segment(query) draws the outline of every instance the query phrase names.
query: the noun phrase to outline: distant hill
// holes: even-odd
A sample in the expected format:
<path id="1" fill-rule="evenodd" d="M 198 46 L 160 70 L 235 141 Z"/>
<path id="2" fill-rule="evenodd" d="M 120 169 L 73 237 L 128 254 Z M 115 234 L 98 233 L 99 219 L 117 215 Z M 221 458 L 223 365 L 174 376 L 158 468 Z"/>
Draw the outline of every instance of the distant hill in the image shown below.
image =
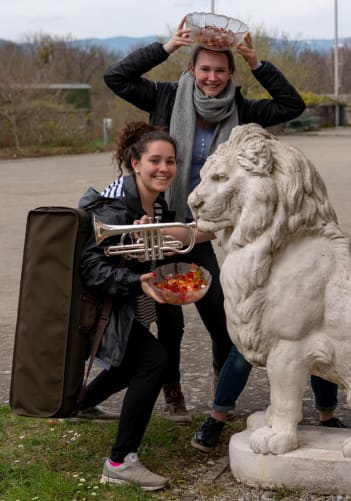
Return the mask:
<path id="1" fill-rule="evenodd" d="M 156 35 L 149 35 L 151 36 L 139 37 L 133 37 L 121 36 L 106 38 L 95 38 L 77 39 L 71 42 L 73 44 L 81 47 L 94 46 L 102 48 L 110 52 L 118 52 L 124 54 L 126 54 L 137 47 L 145 45 L 161 39 L 161 37 Z M 321 52 L 326 52 L 332 50 L 334 47 L 334 39 L 303 39 L 301 40 L 292 40 L 289 42 L 302 51 L 307 48 L 314 51 Z M 340 46 L 346 44 L 351 48 L 351 37 L 346 38 L 340 38 L 339 41 Z M 279 39 L 274 39 L 274 45 L 278 51 L 282 43 L 286 44 L 286 42 Z M 12 43 L 5 40 L 0 39 L 0 45 L 8 43 Z"/>
<path id="2" fill-rule="evenodd" d="M 78 39 L 73 42 L 74 45 L 83 47 L 90 46 L 94 46 L 102 48 L 110 52 L 114 52 L 127 53 L 137 47 L 146 45 L 158 40 L 161 38 L 155 35 L 149 35 L 151 36 L 139 37 L 134 37 L 120 36 L 102 39 L 100 38 L 96 38 Z"/>
<path id="3" fill-rule="evenodd" d="M 84 48 L 84 47 L 93 46 L 99 47 L 107 51 L 112 52 L 118 52 L 126 54 L 135 48 L 146 45 L 158 40 L 162 40 L 161 36 L 153 35 L 142 37 L 133 37 L 121 36 L 109 38 L 97 38 L 75 39 L 70 43 L 73 45 Z M 16 43 L 12 42 L 2 39 L 0 39 L 0 46 L 9 45 L 16 45 Z"/>
<path id="4" fill-rule="evenodd" d="M 304 49 L 308 48 L 310 50 L 318 52 L 326 52 L 334 49 L 335 43 L 335 39 L 302 39 L 304 40 L 293 41 L 291 42 L 297 44 L 300 49 Z M 345 37 L 339 39 L 339 46 L 348 45 L 351 49 L 351 37 Z"/>
<path id="5" fill-rule="evenodd" d="M 154 36 L 142 37 L 115 37 L 103 39 L 99 38 L 92 38 L 76 40 L 75 43 L 82 46 L 91 45 L 101 47 L 109 51 L 126 53 L 130 52 L 133 48 L 151 43 L 160 39 L 161 38 L 155 35 Z M 302 40 L 291 40 L 290 43 L 301 50 L 308 49 L 319 52 L 326 52 L 334 48 L 334 39 L 304 39 Z M 339 39 L 339 44 L 342 45 L 346 44 L 351 48 L 351 37 Z M 282 41 L 278 39 L 275 39 L 275 45 L 278 50 Z"/>
<path id="6" fill-rule="evenodd" d="M 3 39 L 0 39 L 0 46 L 10 45 L 14 45 L 14 43 Z"/>

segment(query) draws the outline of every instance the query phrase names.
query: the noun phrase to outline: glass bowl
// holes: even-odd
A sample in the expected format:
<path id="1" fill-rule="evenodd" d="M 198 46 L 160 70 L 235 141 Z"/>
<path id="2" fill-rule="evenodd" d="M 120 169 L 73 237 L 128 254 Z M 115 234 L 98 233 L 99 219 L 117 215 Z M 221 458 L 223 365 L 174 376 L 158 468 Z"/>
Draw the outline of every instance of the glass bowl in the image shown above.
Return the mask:
<path id="1" fill-rule="evenodd" d="M 154 270 L 156 276 L 151 280 L 151 284 L 154 290 L 162 296 L 167 303 L 177 305 L 184 305 L 196 302 L 206 294 L 210 286 L 212 277 L 208 270 L 193 263 L 171 263 L 159 267 Z"/>
<path id="2" fill-rule="evenodd" d="M 190 37 L 194 39 L 196 43 L 206 48 L 214 50 L 227 50 L 241 43 L 249 29 L 247 25 L 240 20 L 222 15 L 202 12 L 195 12 L 187 14 L 185 22 L 185 26 L 190 29 Z"/>

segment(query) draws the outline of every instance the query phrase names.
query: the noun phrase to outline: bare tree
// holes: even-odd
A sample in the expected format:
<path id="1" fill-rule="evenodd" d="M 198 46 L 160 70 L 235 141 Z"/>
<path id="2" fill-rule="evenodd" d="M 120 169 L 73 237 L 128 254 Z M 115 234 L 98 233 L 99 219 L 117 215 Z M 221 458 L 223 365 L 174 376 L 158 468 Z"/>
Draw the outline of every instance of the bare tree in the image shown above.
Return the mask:
<path id="1" fill-rule="evenodd" d="M 14 143 L 16 149 L 20 150 L 20 115 L 25 107 L 27 96 L 23 91 L 23 87 L 26 85 L 27 79 L 30 74 L 30 68 L 25 53 L 24 49 L 14 44 L 7 44 L 0 47 L 0 115 L 3 124 L 2 128 L 4 136 L 7 130 Z"/>

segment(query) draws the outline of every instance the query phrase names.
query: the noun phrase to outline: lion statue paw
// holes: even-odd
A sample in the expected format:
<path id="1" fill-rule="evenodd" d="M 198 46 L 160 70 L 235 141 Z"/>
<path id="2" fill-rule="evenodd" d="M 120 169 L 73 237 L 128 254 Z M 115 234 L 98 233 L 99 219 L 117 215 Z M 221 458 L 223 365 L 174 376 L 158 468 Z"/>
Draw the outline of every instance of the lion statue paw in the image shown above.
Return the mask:
<path id="1" fill-rule="evenodd" d="M 297 433 L 281 431 L 276 433 L 272 428 L 266 426 L 256 430 L 256 431 L 251 434 L 249 442 L 251 448 L 255 453 L 268 454 L 283 454 L 298 447 Z"/>

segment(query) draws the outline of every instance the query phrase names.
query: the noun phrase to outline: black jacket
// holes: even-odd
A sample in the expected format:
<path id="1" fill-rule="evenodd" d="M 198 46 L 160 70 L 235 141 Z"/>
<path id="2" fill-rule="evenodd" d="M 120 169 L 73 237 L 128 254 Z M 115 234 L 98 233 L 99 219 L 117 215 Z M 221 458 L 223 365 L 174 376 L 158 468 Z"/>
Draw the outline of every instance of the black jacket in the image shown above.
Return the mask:
<path id="1" fill-rule="evenodd" d="M 81 258 L 81 277 L 85 286 L 102 304 L 104 299 L 107 295 L 112 296 L 112 312 L 103 337 L 97 356 L 101 360 L 108 366 L 119 366 L 123 358 L 132 324 L 135 318 L 136 302 L 137 295 L 143 294 L 140 279 L 140 275 L 149 271 L 149 264 L 134 259 L 126 261 L 121 255 L 105 256 L 104 247 L 117 242 L 121 236 L 110 237 L 97 247 L 93 227 L 92 232 L 84 249 Z M 93 205 L 91 212 L 104 223 L 115 225 L 128 225 L 133 224 L 134 220 L 139 219 L 145 212 L 142 207 L 134 176 L 130 175 L 123 178 L 123 186 L 124 196 L 112 199 L 103 197 L 95 190 L 91 188 L 84 194 L 79 204 L 80 208 L 87 208 Z M 156 201 L 162 206 L 163 219 L 169 219 L 169 214 L 163 198 L 159 197 Z"/>
<path id="2" fill-rule="evenodd" d="M 105 82 L 115 94 L 150 114 L 150 124 L 169 127 L 178 82 L 171 82 L 153 81 L 141 76 L 168 58 L 168 54 L 161 43 L 155 42 L 130 54 L 116 64 L 108 68 L 104 75 Z M 295 118 L 303 112 L 305 108 L 304 101 L 294 88 L 274 65 L 267 61 L 263 61 L 261 66 L 253 71 L 253 75 L 274 99 L 264 99 L 252 100 L 244 98 L 239 88 L 237 88 L 235 97 L 239 115 L 240 124 L 254 122 L 264 127 L 272 126 Z"/>

